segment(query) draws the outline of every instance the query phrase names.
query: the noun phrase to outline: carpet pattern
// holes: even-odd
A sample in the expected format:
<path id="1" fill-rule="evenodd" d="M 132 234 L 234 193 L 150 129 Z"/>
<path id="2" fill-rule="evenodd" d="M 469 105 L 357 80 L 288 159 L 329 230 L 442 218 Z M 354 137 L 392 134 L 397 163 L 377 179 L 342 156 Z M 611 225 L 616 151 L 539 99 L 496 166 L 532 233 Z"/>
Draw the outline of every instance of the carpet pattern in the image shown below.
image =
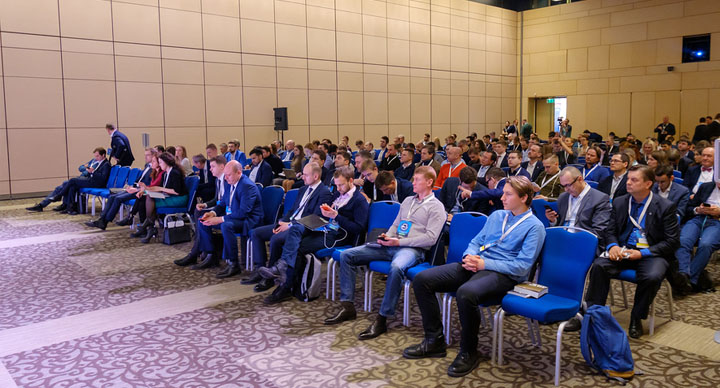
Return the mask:
<path id="1" fill-rule="evenodd" d="M 263 293 L 130 326 L 123 327 L 2 357 L 1 362 L 18 387 L 411 387 L 517 387 L 552 386 L 556 325 L 541 326 L 542 346 L 531 346 L 524 319 L 508 316 L 505 321 L 505 366 L 490 365 L 490 328 L 481 328 L 479 350 L 486 358 L 472 374 L 458 380 L 446 376 L 446 368 L 458 352 L 459 323 L 453 322 L 453 340 L 446 359 L 408 360 L 401 357 L 402 349 L 423 339 L 419 311 L 413 300 L 410 327 L 403 327 L 397 318 L 389 320 L 389 333 L 371 341 L 358 341 L 356 336 L 370 324 L 375 314 L 359 313 L 356 320 L 336 326 L 323 326 L 323 320 L 334 312 L 338 304 L 323 297 L 307 304 L 294 300 L 273 306 L 262 306 Z M 215 270 L 195 271 L 174 266 L 171 261 L 187 252 L 189 245 L 168 246 L 157 243 L 145 245 L 127 237 L 127 228 L 96 232 L 91 237 L 4 248 L 2 242 L 31 236 L 90 231 L 82 224 L 89 216 L 66 217 L 52 212 L 31 215 L 21 210 L 3 210 L 0 202 L 0 261 L 4 268 L 0 290 L 0 331 L 76 314 L 98 312 L 106 308 L 222 283 L 214 278 Z M 627 385 L 635 387 L 678 386 L 715 387 L 720 379 L 720 361 L 650 342 L 644 338 L 630 341 L 638 369 L 646 373 Z M 590 370 L 581 357 L 577 332 L 564 335 L 561 387 L 616 386 Z M 676 301 L 676 319 L 700 327 L 719 329 L 720 311 L 717 294 L 698 294 Z M 657 298 L 656 313 L 659 319 L 668 316 L 664 287 Z M 375 313 L 384 289 L 383 280 L 375 279 Z M 713 260 L 709 267 L 714 279 L 720 279 L 720 264 Z M 613 284 L 616 304 L 622 302 L 618 281 Z M 361 306 L 362 291 L 358 289 L 356 306 Z M 632 301 L 633 285 L 628 285 L 628 299 Z M 27 200 L 11 203 L 32 204 Z"/>

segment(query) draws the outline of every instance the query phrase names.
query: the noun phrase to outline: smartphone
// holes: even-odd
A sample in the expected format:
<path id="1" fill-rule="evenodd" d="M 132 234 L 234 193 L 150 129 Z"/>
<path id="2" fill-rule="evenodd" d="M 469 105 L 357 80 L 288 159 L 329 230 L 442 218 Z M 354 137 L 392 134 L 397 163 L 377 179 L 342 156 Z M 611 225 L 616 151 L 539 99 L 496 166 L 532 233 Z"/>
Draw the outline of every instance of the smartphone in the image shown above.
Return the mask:
<path id="1" fill-rule="evenodd" d="M 711 205 L 707 203 L 702 203 L 702 205 L 700 206 L 707 207 L 711 207 Z"/>
<path id="2" fill-rule="evenodd" d="M 544 205 L 544 207 L 546 210 L 553 211 L 552 207 L 548 205 Z"/>

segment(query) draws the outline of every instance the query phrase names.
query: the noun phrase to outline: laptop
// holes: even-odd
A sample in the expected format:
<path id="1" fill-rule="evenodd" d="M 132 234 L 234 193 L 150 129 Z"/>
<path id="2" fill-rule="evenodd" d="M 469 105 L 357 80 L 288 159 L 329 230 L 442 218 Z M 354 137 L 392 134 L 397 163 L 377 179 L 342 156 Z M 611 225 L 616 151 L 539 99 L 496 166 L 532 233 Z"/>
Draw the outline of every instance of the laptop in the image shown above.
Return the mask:
<path id="1" fill-rule="evenodd" d="M 283 169 L 283 173 L 286 179 L 296 179 L 297 175 L 296 171 L 292 169 Z"/>
<path id="2" fill-rule="evenodd" d="M 165 193 L 152 191 L 147 191 L 146 189 L 145 193 L 149 196 L 154 199 L 164 199 L 168 197 Z"/>
<path id="3" fill-rule="evenodd" d="M 380 248 L 382 246 L 381 245 L 377 243 L 378 237 L 382 234 L 387 232 L 387 229 L 381 228 L 374 228 L 368 232 L 365 245 L 368 246 L 376 248 Z"/>
<path id="4" fill-rule="evenodd" d="M 325 226 L 330 223 L 329 221 L 315 214 L 311 214 L 301 218 L 296 221 L 308 229 L 314 231 L 322 231 Z"/>

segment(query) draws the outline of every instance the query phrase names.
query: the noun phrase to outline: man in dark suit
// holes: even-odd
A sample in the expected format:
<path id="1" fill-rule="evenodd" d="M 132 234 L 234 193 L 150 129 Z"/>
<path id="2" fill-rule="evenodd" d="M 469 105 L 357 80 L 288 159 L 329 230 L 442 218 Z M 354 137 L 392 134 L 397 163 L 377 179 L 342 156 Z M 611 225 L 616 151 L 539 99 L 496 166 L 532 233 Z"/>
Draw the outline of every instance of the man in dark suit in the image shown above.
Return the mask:
<path id="1" fill-rule="evenodd" d="M 193 156 L 193 161 L 194 171 L 199 179 L 198 187 L 196 192 L 198 197 L 203 201 L 207 201 L 212 200 L 215 195 L 216 180 L 211 171 L 210 163 L 203 155 L 200 154 Z"/>
<path id="2" fill-rule="evenodd" d="M 270 267 L 275 266 L 282 255 L 283 247 L 287 242 L 288 237 L 291 233 L 290 229 L 295 228 L 301 231 L 305 228 L 296 221 L 310 214 L 321 215 L 320 205 L 330 203 L 332 195 L 327 187 L 320 181 L 322 170 L 318 164 L 312 162 L 305 165 L 302 178 L 305 184 L 299 191 L 297 197 L 290 210 L 276 225 L 261 226 L 253 229 L 251 234 L 252 246 L 252 258 L 254 265 L 258 269 L 265 266 Z M 256 270 L 249 278 L 243 279 L 242 284 L 251 284 L 260 283 L 255 286 L 255 291 L 259 292 L 264 291 L 272 287 L 274 283 L 272 279 L 264 279 Z M 270 248 L 270 257 L 268 262 L 265 244 L 268 240 Z M 285 273 L 286 268 L 281 268 L 281 272 Z M 290 206 L 286 202 L 285 206 Z"/>
<path id="3" fill-rule="evenodd" d="M 508 152 L 507 160 L 509 169 L 506 176 L 524 176 L 530 180 L 531 176 L 526 170 L 521 167 L 522 159 L 522 152 L 517 150 Z"/>
<path id="4" fill-rule="evenodd" d="M 363 179 L 362 192 L 370 202 L 385 200 L 389 200 L 389 197 L 385 196 L 379 188 L 374 184 L 379 174 L 378 168 L 374 161 L 367 160 L 362 164 L 361 171 L 361 179 Z"/>
<path id="5" fill-rule="evenodd" d="M 276 155 L 272 153 L 270 147 L 266 146 L 262 146 L 263 160 L 269 164 L 272 168 L 273 176 L 276 177 L 283 171 L 284 167 L 282 160 Z"/>
<path id="6" fill-rule="evenodd" d="M 70 179 L 61 194 L 63 197 L 63 204 L 66 209 L 60 212 L 64 214 L 74 215 L 78 214 L 78 207 L 76 202 L 76 196 L 81 188 L 101 188 L 106 186 L 110 173 L 111 167 L 109 162 L 105 159 L 106 153 L 105 148 L 99 147 L 94 150 L 94 159 L 99 163 L 95 169 L 89 168 L 90 177 L 78 177 Z"/>
<path id="7" fill-rule="evenodd" d="M 676 132 L 674 124 L 669 122 L 669 116 L 664 116 L 662 121 L 653 131 L 658 134 L 657 137 L 659 143 L 661 143 L 665 140 L 667 136 L 674 136 Z"/>
<path id="8" fill-rule="evenodd" d="M 533 144 L 528 147 L 528 155 L 529 161 L 521 162 L 521 167 L 527 171 L 531 178 L 533 182 L 537 180 L 537 178 L 544 169 L 542 161 L 542 150 L 540 146 L 536 144 Z"/>
<path id="9" fill-rule="evenodd" d="M 408 197 L 414 195 L 413 186 L 411 182 L 405 179 L 397 178 L 389 171 L 382 171 L 378 173 L 375 183 L 376 188 L 381 192 L 390 200 L 401 203 Z"/>
<path id="10" fill-rule="evenodd" d="M 211 172 L 215 178 L 214 196 L 213 199 L 205 203 L 197 203 L 193 218 L 196 222 L 196 230 L 200 230 L 201 226 L 200 219 L 204 213 L 214 209 L 218 202 L 222 200 L 225 193 L 230 191 L 230 186 L 224 178 L 224 171 L 226 163 L 224 156 L 216 156 L 208 162 L 211 168 Z M 199 236 L 196 234 L 192 248 L 189 254 L 182 258 L 174 261 L 175 265 L 184 266 L 194 264 L 190 269 L 204 269 L 213 266 L 218 262 L 217 258 L 200 251 L 200 247 Z M 200 263 L 196 264 L 198 257 L 200 257 Z"/>
<path id="11" fill-rule="evenodd" d="M 250 170 L 249 176 L 250 180 L 255 183 L 260 183 L 264 188 L 272 184 L 273 175 L 271 166 L 263 160 L 263 155 L 262 150 L 258 148 L 254 148 L 250 153 L 251 160 L 251 164 L 246 167 Z"/>
<path id="12" fill-rule="evenodd" d="M 708 124 L 705 117 L 701 117 L 699 120 L 699 123 L 695 128 L 694 134 L 692 140 L 693 143 L 696 143 L 702 140 L 710 141 L 707 135 Z"/>
<path id="13" fill-rule="evenodd" d="M 401 166 L 400 156 L 399 154 L 403 148 L 398 144 L 388 145 L 388 151 L 386 156 L 381 163 L 379 167 L 380 170 L 389 171 L 394 171 Z"/>
<path id="14" fill-rule="evenodd" d="M 627 178 L 627 170 L 630 160 L 627 154 L 623 153 L 619 153 L 612 156 L 610 160 L 610 168 L 613 174 L 601 180 L 598 184 L 598 190 L 608 195 L 612 199 L 627 194 L 626 186 Z"/>
<path id="15" fill-rule="evenodd" d="M 59 185 L 48 195 L 40 202 L 30 207 L 25 209 L 32 212 L 40 212 L 52 202 L 60 201 L 62 198 L 62 194 L 69 182 L 69 180 L 65 180 Z M 94 169 L 98 166 L 99 162 L 93 158 L 87 163 L 79 166 L 78 169 L 81 173 L 78 177 L 89 177 L 90 173 L 87 169 Z M 66 209 L 65 205 L 62 204 L 52 210 L 59 212 Z"/>
<path id="16" fill-rule="evenodd" d="M 684 186 L 674 182 L 674 175 L 672 167 L 665 165 L 659 165 L 655 171 L 655 183 L 652 189 L 653 193 L 657 194 L 662 197 L 669 200 L 675 204 L 677 208 L 677 213 L 682 221 L 685 217 L 690 194 L 688 189 Z"/>
<path id="17" fill-rule="evenodd" d="M 487 187 L 487 182 L 485 176 L 489 169 L 495 166 L 497 160 L 497 156 L 495 152 L 491 150 L 487 150 L 489 151 L 482 152 L 480 156 L 480 164 L 476 167 L 477 173 L 477 182 Z"/>
<path id="18" fill-rule="evenodd" d="M 684 225 L 680 233 L 680 248 L 676 251 L 679 267 L 679 272 L 684 279 L 684 287 L 682 291 L 687 292 L 691 289 L 697 292 L 713 290 L 712 280 L 705 268 L 708 263 L 712 253 L 720 249 L 720 183 L 708 182 L 701 185 L 698 191 L 688 205 L 687 211 L 692 214 L 692 218 Z M 694 256 L 691 254 L 696 243 L 697 249 Z"/>
<path id="19" fill-rule="evenodd" d="M 199 221 L 198 238 L 200 251 L 206 255 L 206 260 L 213 261 L 214 250 L 212 238 L 212 228 L 218 226 L 222 233 L 223 241 L 223 250 L 222 255 L 227 264 L 226 268 L 217 274 L 216 278 L 225 278 L 233 276 L 241 272 L 239 264 L 237 234 L 245 237 L 249 235 L 251 230 L 263 219 L 263 211 L 260 192 L 257 186 L 249 179 L 243 175 L 241 162 L 234 160 L 227 163 L 224 170 L 224 178 L 228 185 L 222 199 L 217 202 L 213 209 L 203 214 Z"/>
<path id="20" fill-rule="evenodd" d="M 720 113 L 717 113 L 713 121 L 709 123 L 706 132 L 706 136 L 699 140 L 704 140 L 711 141 L 713 138 L 720 137 Z"/>
<path id="21" fill-rule="evenodd" d="M 394 175 L 398 178 L 403 180 L 410 181 L 414 175 L 415 165 L 413 162 L 414 153 L 411 149 L 407 148 L 407 149 L 402 150 L 400 159 L 401 165 L 394 171 Z"/>
<path id="22" fill-rule="evenodd" d="M 243 167 L 247 166 L 248 162 L 245 153 L 240 150 L 240 141 L 236 139 L 228 141 L 228 151 L 224 155 L 224 156 L 228 162 L 234 160 L 240 162 Z"/>
<path id="23" fill-rule="evenodd" d="M 264 305 L 276 304 L 291 298 L 294 279 L 298 275 L 295 271 L 297 261 L 306 259 L 306 255 L 312 254 L 328 246 L 355 245 L 359 237 L 367 228 L 369 205 L 359 188 L 353 183 L 354 175 L 353 170 L 348 167 L 342 167 L 334 172 L 334 184 L 337 189 L 332 193 L 332 202 L 321 204 L 321 212 L 323 217 L 333 220 L 338 228 L 327 228 L 323 231 L 311 231 L 306 228 L 292 227 L 288 230 L 289 234 L 285 241 L 281 257 L 272 268 L 263 267 L 258 270 L 261 276 L 270 279 L 279 278 L 280 285 L 269 296 L 264 299 Z M 393 175 L 387 171 L 381 173 Z"/>
<path id="24" fill-rule="evenodd" d="M 606 235 L 607 249 L 607 257 L 598 257 L 592 266 L 586 299 L 589 306 L 597 304 L 605 305 L 611 278 L 616 277 L 623 269 L 635 269 L 637 273 L 637 287 L 628 330 L 630 338 L 638 338 L 643 335 L 642 320 L 647 318 L 649 308 L 660 286 L 679 243 L 679 234 L 676 207 L 672 202 L 652 193 L 651 188 L 654 183 L 654 173 L 651 168 L 643 165 L 636 165 L 629 169 L 627 181 L 627 190 L 629 194 L 615 199 L 612 205 L 612 213 Z"/>
<path id="25" fill-rule="evenodd" d="M 136 183 L 132 182 L 131 184 L 125 186 L 125 191 L 112 194 L 108 197 L 103 211 L 98 219 L 94 221 L 87 222 L 86 225 L 90 227 L 95 227 L 105 231 L 108 223 L 112 221 L 115 217 L 123 203 L 134 198 L 139 190 Z M 153 156 L 157 154 L 153 148 L 147 148 L 144 153 L 146 164 L 137 181 L 145 185 L 150 185 L 151 177 L 151 164 Z M 118 221 L 119 226 L 131 225 L 132 221 L 130 214 L 127 219 Z"/>
<path id="26" fill-rule="evenodd" d="M 485 174 L 488 190 L 470 190 L 460 186 L 458 187 L 462 192 L 462 198 L 478 201 L 476 206 L 486 210 L 486 214 L 488 215 L 494 211 L 503 209 L 503 204 L 501 200 L 503 194 L 503 190 L 506 182 L 506 174 L 501 168 L 493 167 Z"/>
<path id="27" fill-rule="evenodd" d="M 499 140 L 494 142 L 492 147 L 497 157 L 496 159 L 495 166 L 499 168 L 508 167 L 507 154 L 507 144 L 504 140 Z"/>
<path id="28" fill-rule="evenodd" d="M 437 195 L 440 200 L 443 204 L 448 215 L 448 222 L 452 221 L 452 215 L 460 212 L 469 211 L 478 211 L 488 215 L 492 210 L 487 201 L 481 201 L 477 198 L 473 199 L 471 194 L 470 198 L 463 198 L 462 193 L 464 188 L 473 192 L 478 191 L 487 190 L 488 188 L 477 182 L 477 174 L 476 170 L 469 166 L 462 169 L 458 177 L 453 177 L 449 178 L 445 181 L 441 190 Z"/>
<path id="29" fill-rule="evenodd" d="M 109 156 L 111 161 L 114 159 L 117 165 L 124 166 L 128 166 L 132 165 L 134 158 L 129 140 L 126 135 L 117 130 L 112 124 L 107 124 L 106 129 L 111 138 L 111 152 Z"/>
<path id="30" fill-rule="evenodd" d="M 699 165 L 689 168 L 687 172 L 683 183 L 691 192 L 691 196 L 696 193 L 699 187 L 702 183 L 713 182 L 715 149 L 713 147 L 706 147 L 701 152 L 701 162 Z"/>

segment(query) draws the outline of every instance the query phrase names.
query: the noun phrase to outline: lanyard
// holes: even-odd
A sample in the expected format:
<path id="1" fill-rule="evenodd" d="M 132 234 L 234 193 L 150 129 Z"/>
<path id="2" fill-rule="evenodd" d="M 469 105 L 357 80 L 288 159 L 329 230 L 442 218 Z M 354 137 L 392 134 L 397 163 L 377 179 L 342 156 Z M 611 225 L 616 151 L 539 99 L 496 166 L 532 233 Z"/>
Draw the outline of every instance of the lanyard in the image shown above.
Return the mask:
<path id="1" fill-rule="evenodd" d="M 583 178 L 586 179 L 588 175 L 589 175 L 598 167 L 599 163 L 597 163 L 593 168 L 586 172 L 586 170 L 587 169 L 583 168 Z"/>
<path id="2" fill-rule="evenodd" d="M 231 187 L 230 195 L 229 199 L 228 203 L 229 201 L 228 207 L 232 202 L 233 196 L 235 192 L 237 184 L 237 183 Z"/>
<path id="3" fill-rule="evenodd" d="M 499 239 L 489 244 L 484 245 L 481 251 L 484 251 L 494 246 L 499 244 L 518 226 L 532 215 L 532 211 L 528 211 L 520 220 L 511 226 L 507 231 L 505 230 L 506 226 L 510 213 L 506 214 L 502 226 L 502 233 Z"/>
<path id="4" fill-rule="evenodd" d="M 590 186 L 586 185 L 582 192 L 581 192 L 576 199 L 570 196 L 569 201 L 574 200 L 573 205 L 569 208 L 570 212 L 568 214 L 567 220 L 569 223 L 572 219 L 572 226 L 574 226 L 577 218 L 577 212 L 581 204 L 581 202 L 584 197 L 590 190 Z"/>
<path id="5" fill-rule="evenodd" d="M 546 175 L 543 179 L 542 186 L 541 184 L 541 189 L 554 180 L 559 176 L 560 172 L 559 172 L 554 175 L 554 176 L 549 179 L 551 180 L 546 180 L 547 178 L 547 172 Z"/>
<path id="6" fill-rule="evenodd" d="M 518 167 L 514 173 L 513 172 L 512 176 L 518 176 L 519 172 L 520 174 L 521 168 L 522 167 Z"/>
<path id="7" fill-rule="evenodd" d="M 171 168 L 164 174 L 166 174 L 163 185 L 164 189 L 165 187 L 166 189 L 167 185 L 169 179 L 170 173 L 172 170 L 172 168 Z"/>
<path id="8" fill-rule="evenodd" d="M 454 167 L 452 167 L 452 164 L 450 164 L 448 177 L 451 177 L 454 170 L 458 168 L 461 164 L 463 164 L 464 163 L 460 162 Z"/>
<path id="9" fill-rule="evenodd" d="M 640 226 L 644 218 L 647 211 L 649 205 L 653 198 L 653 192 L 651 191 L 643 208 L 641 212 L 638 220 L 635 220 L 632 216 L 632 211 L 631 213 L 632 205 L 632 195 L 629 199 L 629 203 L 628 212 L 629 219 L 638 229 L 643 230 L 644 228 Z"/>
<path id="10" fill-rule="evenodd" d="M 412 211 L 415 204 L 417 200 L 417 196 L 415 196 L 413 200 L 410 204 L 407 215 L 404 219 L 410 219 L 410 218 L 413 213 Z M 418 202 L 420 207 L 418 209 L 427 201 L 434 195 L 431 192 L 429 195 L 425 197 L 422 201 Z"/>
<path id="11" fill-rule="evenodd" d="M 387 163 L 388 167 L 398 156 L 396 155 L 391 158 L 393 159 L 389 159 Z"/>

